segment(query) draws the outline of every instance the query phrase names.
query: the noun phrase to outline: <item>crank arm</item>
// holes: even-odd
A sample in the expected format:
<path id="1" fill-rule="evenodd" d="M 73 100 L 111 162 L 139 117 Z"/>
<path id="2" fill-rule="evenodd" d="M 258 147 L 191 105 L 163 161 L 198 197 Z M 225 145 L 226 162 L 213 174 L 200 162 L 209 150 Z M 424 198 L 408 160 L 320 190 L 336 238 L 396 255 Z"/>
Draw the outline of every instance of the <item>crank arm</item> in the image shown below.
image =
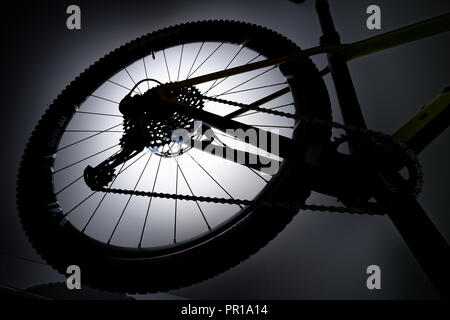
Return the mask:
<path id="1" fill-rule="evenodd" d="M 382 172 L 373 178 L 374 192 L 373 196 L 384 208 L 405 242 L 412 252 L 417 261 L 441 296 L 448 300 L 450 296 L 450 278 L 448 272 L 450 269 L 450 248 L 446 240 L 435 226 L 432 221 L 415 198 L 397 187 L 402 179 L 398 173 L 394 172 Z"/>

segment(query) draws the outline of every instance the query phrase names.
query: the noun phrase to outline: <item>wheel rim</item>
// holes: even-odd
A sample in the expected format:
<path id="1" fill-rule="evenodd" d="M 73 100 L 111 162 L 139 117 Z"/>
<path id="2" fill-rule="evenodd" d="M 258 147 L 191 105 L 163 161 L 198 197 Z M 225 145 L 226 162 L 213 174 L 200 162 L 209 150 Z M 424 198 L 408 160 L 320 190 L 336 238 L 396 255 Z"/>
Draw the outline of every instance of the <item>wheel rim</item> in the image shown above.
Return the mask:
<path id="1" fill-rule="evenodd" d="M 61 158 L 57 156 L 55 161 L 51 164 L 53 165 L 54 171 L 59 173 L 63 171 L 58 171 L 65 167 L 62 165 L 58 167 L 58 160 Z M 131 251 L 129 249 L 131 248 L 123 247 L 119 247 L 112 245 L 110 246 L 110 250 L 114 251 L 115 249 L 119 250 L 119 251 L 123 249 L 123 250 L 127 252 Z M 169 50 L 165 51 L 156 51 L 156 56 L 161 53 L 166 55 L 167 60 L 170 60 L 170 54 Z M 132 81 L 134 74 L 128 70 L 129 71 L 125 71 L 125 72 L 130 79 Z M 68 120 L 64 126 L 64 129 L 73 130 L 75 130 L 71 133 L 81 133 L 79 132 L 74 132 L 78 129 L 70 129 L 70 127 L 65 125 L 69 122 L 69 121 Z M 111 78 L 109 82 L 110 84 L 115 86 L 118 87 L 117 84 L 119 82 L 114 81 L 115 80 Z M 60 190 L 56 189 L 61 186 L 63 185 L 58 186 L 55 182 L 54 189 L 55 193 L 58 193 L 62 191 Z M 87 112 L 91 112 L 93 110 L 89 111 L 85 111 L 81 108 L 80 108 L 77 113 L 78 114 L 85 112 L 85 115 L 87 115 Z M 214 42 L 211 42 L 211 43 L 220 47 L 221 45 L 224 46 L 228 44 L 226 44 Z M 151 59 L 151 52 L 148 56 L 144 57 L 144 60 L 142 61 L 148 61 L 146 60 Z M 65 149 L 65 146 L 61 143 L 64 142 L 61 138 L 58 142 L 59 144 L 57 145 L 64 147 Z M 202 63 L 200 63 L 191 68 L 192 72 L 193 71 L 200 65 L 201 67 Z M 174 50 L 180 50 L 181 45 L 177 47 L 173 47 Z M 259 192 L 254 192 L 254 194 L 250 197 L 248 198 L 253 198 Z M 141 159 L 141 161 L 142 163 L 146 162 L 145 157 Z M 286 106 L 274 106 L 276 107 L 289 107 L 286 102 Z M 112 131 L 116 128 L 114 127 L 115 128 L 108 127 L 109 130 Z M 205 45 L 202 43 L 197 43 L 201 48 L 201 45 Z M 108 150 L 109 152 L 113 152 L 115 150 L 109 149 Z M 111 132 L 111 134 L 114 133 L 120 134 L 120 132 Z M 127 70 L 130 65 L 131 64 L 127 64 Z M 237 219 L 233 219 L 233 224 L 236 220 Z M 82 105 L 82 103 L 78 103 L 77 105 Z M 179 176 L 181 176 L 181 170 L 179 173 Z M 66 188 L 67 185 L 64 185 L 63 188 Z M 207 237 L 203 240 L 208 240 L 208 237 Z M 165 71 L 167 71 L 167 66 L 163 66 L 166 67 Z M 181 69 L 180 74 L 182 74 L 182 67 Z M 95 116 L 93 115 L 95 114 L 90 114 L 88 115 Z M 250 210 L 246 210 L 247 214 L 249 211 Z M 202 73 L 199 73 L 195 75 L 199 75 Z M 139 81 L 138 80 L 138 79 L 134 81 L 135 82 Z M 263 123 L 263 127 L 266 128 L 264 124 Z M 245 213 L 244 211 L 241 211 L 241 213 Z M 165 249 L 163 248 L 165 247 L 161 246 L 162 249 Z M 96 90 L 94 94 L 98 92 Z M 211 84 L 211 83 L 207 85 L 210 86 Z M 101 115 L 94 115 L 96 116 L 100 116 Z M 243 42 L 241 41 L 241 39 L 239 43 Z M 242 50 L 246 49 L 244 45 L 244 49 Z M 113 83 L 113 81 L 116 82 L 117 83 Z M 214 87 L 214 83 L 212 83 L 212 84 Z M 154 156 L 153 158 L 158 158 Z M 88 93 L 86 90 L 85 93 Z M 67 108 L 70 108 L 68 105 Z M 186 47 L 184 50 L 186 51 Z M 237 48 L 237 50 L 235 52 L 239 50 Z M 292 105 L 292 109 L 294 108 Z M 285 111 L 286 109 L 282 110 Z M 243 47 L 239 48 L 242 49 L 242 48 Z M 136 60 L 139 61 L 139 60 L 140 59 Z M 170 63 L 167 64 L 170 65 Z M 127 74 L 130 73 L 130 75 Z M 274 105 L 272 105 L 273 108 Z M 70 119 L 72 119 L 71 116 Z M 50 153 L 49 151 L 48 155 Z M 186 156 L 185 156 L 186 158 L 188 157 Z M 176 163 L 175 160 L 174 163 Z M 263 188 L 262 188 L 262 189 L 266 190 Z M 224 228 L 220 229 L 223 230 L 223 229 Z M 210 235 L 213 236 L 213 235 L 214 234 Z M 176 250 L 173 251 L 176 252 Z M 261 59 L 263 58 L 262 56 Z M 98 99 L 101 100 L 103 99 Z M 102 112 L 97 112 L 100 113 Z M 71 210 L 66 210 L 69 211 Z"/>

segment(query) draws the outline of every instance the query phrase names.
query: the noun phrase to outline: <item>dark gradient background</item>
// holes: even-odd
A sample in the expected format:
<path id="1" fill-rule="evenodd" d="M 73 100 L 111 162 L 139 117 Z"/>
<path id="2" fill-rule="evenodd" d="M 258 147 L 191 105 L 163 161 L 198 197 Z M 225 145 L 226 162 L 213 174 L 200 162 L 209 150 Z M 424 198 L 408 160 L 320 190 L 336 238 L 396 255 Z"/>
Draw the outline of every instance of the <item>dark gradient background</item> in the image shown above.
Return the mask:
<path id="1" fill-rule="evenodd" d="M 15 204 L 15 182 L 21 154 L 32 130 L 46 108 L 65 86 L 84 69 L 113 49 L 141 35 L 172 24 L 205 19 L 229 19 L 249 21 L 277 30 L 305 48 L 317 45 L 320 31 L 312 0 L 298 6 L 285 0 L 251 0 L 129 1 L 26 1 L 2 2 L 1 53 L 1 151 L 0 266 L 0 283 L 23 288 L 49 282 L 62 281 L 63 277 L 46 266 L 30 246 L 21 228 Z M 307 212 L 301 212 L 279 236 L 257 254 L 230 271 L 202 283 L 170 293 L 187 298 L 245 299 L 345 299 L 349 298 L 376 299 L 437 298 L 436 294 L 406 246 L 387 217 L 357 216 Z M 369 127 L 391 133 L 450 83 L 450 34 L 444 34 L 352 62 L 350 68 Z M 450 11 L 450 2 L 446 0 L 414 1 L 331 0 L 330 4 L 336 25 L 344 42 L 355 41 Z M 450 135 L 448 131 L 420 155 L 425 170 L 425 186 L 419 200 L 448 242 L 450 238 L 449 193 L 450 172 L 448 168 Z M 366 9 L 369 4 L 378 4 L 382 11 L 382 31 L 372 31 L 365 28 Z M 66 30 L 66 7 L 74 2 L 82 9 L 82 31 Z M 366 267 L 371 264 L 380 265 L 382 273 L 382 290 L 370 291 L 366 288 Z M 341 121 L 332 84 L 327 75 L 335 120 Z M 310 201 L 328 203 L 326 198 L 314 194 Z M 323 58 L 314 58 L 317 65 L 324 66 Z"/>

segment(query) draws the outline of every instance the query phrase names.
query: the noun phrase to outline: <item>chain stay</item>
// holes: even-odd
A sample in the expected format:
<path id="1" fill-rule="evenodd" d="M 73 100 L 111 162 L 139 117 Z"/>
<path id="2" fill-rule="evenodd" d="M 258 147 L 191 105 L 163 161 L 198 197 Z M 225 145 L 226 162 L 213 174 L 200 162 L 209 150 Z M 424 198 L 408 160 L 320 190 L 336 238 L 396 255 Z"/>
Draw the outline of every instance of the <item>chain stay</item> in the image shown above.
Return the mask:
<path id="1" fill-rule="evenodd" d="M 326 212 L 348 213 L 355 214 L 384 215 L 386 213 L 378 206 L 362 208 L 351 207 L 305 204 L 301 203 L 262 201 L 258 201 L 239 199 L 230 199 L 214 197 L 174 194 L 167 193 L 149 192 L 134 190 L 120 189 L 110 188 L 101 188 L 95 191 L 100 191 L 110 193 L 152 197 L 171 199 L 218 203 L 224 204 L 247 205 L 254 205 L 266 207 L 281 208 L 287 208 Z M 273 110 L 267 109 L 232 101 L 201 95 L 197 96 L 202 99 L 239 107 L 246 111 L 250 110 L 304 121 L 306 123 L 331 127 L 364 135 L 371 137 L 374 141 L 383 140 L 392 144 L 407 154 L 414 165 L 418 179 L 414 188 L 414 196 L 421 192 L 423 182 L 423 172 L 421 166 L 412 150 L 407 148 L 406 144 L 399 141 L 386 134 L 376 131 L 348 126 L 332 121 L 326 121 L 319 119 Z"/>
<path id="2" fill-rule="evenodd" d="M 285 117 L 297 120 L 301 120 L 307 123 L 331 127 L 364 135 L 371 137 L 373 141 L 382 140 L 389 143 L 395 147 L 402 150 L 406 154 L 408 155 L 410 161 L 413 165 L 412 166 L 416 172 L 415 174 L 417 178 L 412 194 L 416 196 L 422 191 L 423 183 L 423 176 L 424 176 L 422 168 L 417 158 L 412 149 L 408 149 L 407 145 L 389 135 L 377 131 L 349 126 L 344 125 L 336 122 L 323 120 L 284 112 L 267 109 L 232 101 L 201 95 L 200 98 L 208 100 L 240 107 L 245 110 L 251 110 L 263 113 L 271 114 Z"/>

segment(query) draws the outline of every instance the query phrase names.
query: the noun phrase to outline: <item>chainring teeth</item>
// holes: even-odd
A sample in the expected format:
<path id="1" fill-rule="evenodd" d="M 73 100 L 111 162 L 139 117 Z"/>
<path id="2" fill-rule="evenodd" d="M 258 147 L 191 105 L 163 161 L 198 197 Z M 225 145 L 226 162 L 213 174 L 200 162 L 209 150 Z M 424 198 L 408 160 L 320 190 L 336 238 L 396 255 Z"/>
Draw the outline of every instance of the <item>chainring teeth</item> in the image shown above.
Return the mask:
<path id="1" fill-rule="evenodd" d="M 351 137 L 346 134 L 334 138 L 332 144 L 337 151 L 340 145 L 351 140 L 370 140 L 369 143 L 377 143 L 382 140 L 395 148 L 401 156 L 404 162 L 404 166 L 401 168 L 406 168 L 408 171 L 408 178 L 404 178 L 407 188 L 412 195 L 416 198 L 421 192 L 424 184 L 423 175 L 424 177 L 423 171 L 413 151 L 407 148 L 406 144 L 403 143 L 397 139 L 388 136 L 375 133 L 375 135 L 360 135 Z"/>

